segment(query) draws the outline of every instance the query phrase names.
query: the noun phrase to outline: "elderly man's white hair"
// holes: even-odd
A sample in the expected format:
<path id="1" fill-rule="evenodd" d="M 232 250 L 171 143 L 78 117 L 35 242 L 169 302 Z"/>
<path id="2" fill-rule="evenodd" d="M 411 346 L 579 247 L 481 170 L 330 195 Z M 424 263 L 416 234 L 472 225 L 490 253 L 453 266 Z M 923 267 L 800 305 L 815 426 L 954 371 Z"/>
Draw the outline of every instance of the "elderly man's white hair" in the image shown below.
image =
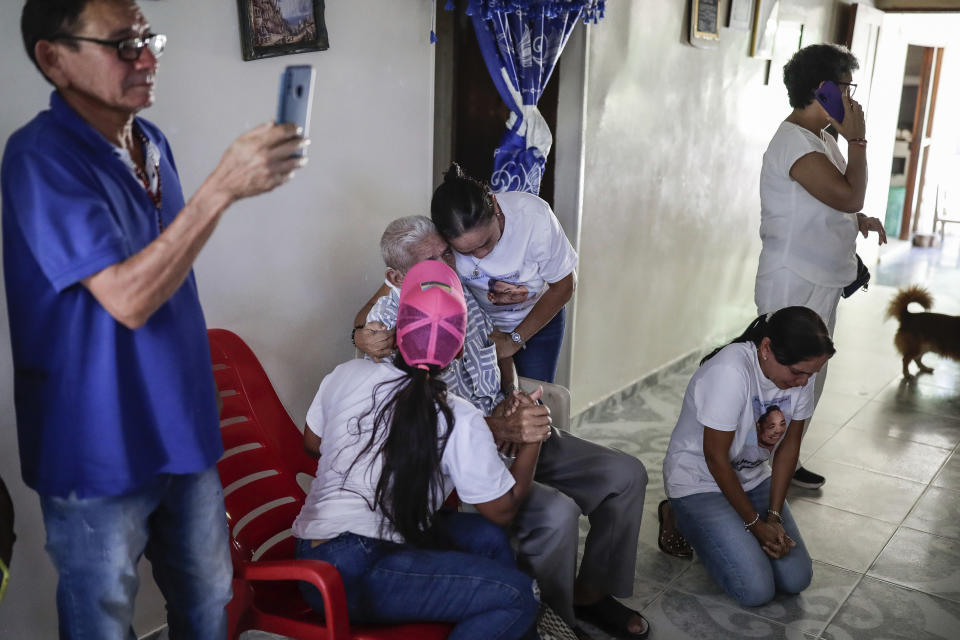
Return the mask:
<path id="1" fill-rule="evenodd" d="M 380 244 L 381 252 L 385 265 L 405 275 L 413 265 L 412 247 L 422 241 L 431 234 L 437 234 L 436 227 L 430 218 L 420 215 L 412 215 L 393 220 L 386 228 L 381 238 Z"/>

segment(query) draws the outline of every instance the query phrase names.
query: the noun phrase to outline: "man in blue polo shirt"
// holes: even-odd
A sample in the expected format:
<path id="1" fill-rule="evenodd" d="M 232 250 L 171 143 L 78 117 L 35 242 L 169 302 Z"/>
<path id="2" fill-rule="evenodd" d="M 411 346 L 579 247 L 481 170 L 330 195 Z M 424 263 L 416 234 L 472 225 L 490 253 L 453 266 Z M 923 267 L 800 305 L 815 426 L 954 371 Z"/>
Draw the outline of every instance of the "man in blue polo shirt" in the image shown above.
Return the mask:
<path id="1" fill-rule="evenodd" d="M 54 88 L 49 107 L 8 139 L 1 170 L 4 269 L 15 373 L 15 400 L 23 480 L 39 493 L 47 535 L 47 548 L 59 575 L 57 598 L 61 638 L 133 638 L 131 625 L 139 559 L 145 552 L 166 599 L 171 638 L 224 638 L 232 575 L 222 492 L 215 464 L 222 452 L 210 352 L 191 265 L 231 202 L 270 190 L 287 180 L 304 161 L 291 156 L 306 144 L 292 125 L 262 125 L 237 139 L 191 199 L 185 203 L 169 143 L 158 128 L 135 114 L 152 104 L 157 63 L 166 37 L 153 33 L 134 0 L 27 0 L 21 20 L 26 53 Z"/>

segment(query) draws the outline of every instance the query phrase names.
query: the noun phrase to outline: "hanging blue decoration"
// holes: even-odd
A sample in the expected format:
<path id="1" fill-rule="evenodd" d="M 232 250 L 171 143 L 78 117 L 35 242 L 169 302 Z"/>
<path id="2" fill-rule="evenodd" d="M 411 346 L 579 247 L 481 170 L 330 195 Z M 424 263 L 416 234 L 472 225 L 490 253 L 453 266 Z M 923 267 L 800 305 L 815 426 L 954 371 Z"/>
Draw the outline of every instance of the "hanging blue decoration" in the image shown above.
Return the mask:
<path id="1" fill-rule="evenodd" d="M 563 49 L 578 20 L 596 22 L 603 17 L 604 0 L 469 0 L 466 12 L 472 19 L 483 59 L 499 94 L 511 111 L 507 126 L 508 130 L 494 154 L 494 169 L 490 179 L 491 188 L 496 192 L 523 191 L 538 194 L 546 162 L 553 140 L 549 127 L 537 108 L 537 103 L 548 82 Z"/>
<path id="2" fill-rule="evenodd" d="M 581 15 L 585 23 L 597 23 L 604 18 L 605 6 L 605 0 L 468 0 L 466 14 L 470 16 L 479 15 L 488 20 L 495 14 L 504 15 L 517 12 L 542 11 L 547 18 L 553 18 L 570 14 L 576 12 Z M 455 7 L 453 0 L 447 0 L 444 8 L 449 11 L 453 11 Z"/>

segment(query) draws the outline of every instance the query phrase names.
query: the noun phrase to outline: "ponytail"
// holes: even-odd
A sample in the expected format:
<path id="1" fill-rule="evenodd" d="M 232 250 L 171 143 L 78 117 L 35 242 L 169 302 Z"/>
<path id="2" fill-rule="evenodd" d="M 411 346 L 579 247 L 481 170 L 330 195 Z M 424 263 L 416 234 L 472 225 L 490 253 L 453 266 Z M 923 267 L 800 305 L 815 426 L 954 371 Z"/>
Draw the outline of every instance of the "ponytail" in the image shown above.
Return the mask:
<path id="1" fill-rule="evenodd" d="M 375 447 L 379 435 L 386 430 L 383 440 L 375 454 L 382 459 L 382 469 L 371 509 L 379 508 L 385 519 L 410 545 L 427 548 L 445 546 L 445 542 L 437 539 L 431 528 L 434 513 L 440 505 L 434 501 L 442 482 L 440 462 L 455 419 L 446 399 L 447 386 L 439 377 L 440 367 L 430 365 L 429 370 L 410 366 L 397 351 L 393 363 L 405 374 L 399 378 L 376 385 L 373 394 L 373 406 L 357 422 L 375 412 L 372 432 L 366 445 L 351 465 L 351 469 L 361 457 Z M 401 384 L 389 400 L 376 410 L 376 398 L 382 385 Z M 438 409 L 444 416 L 444 431 L 440 433 Z"/>
<path id="2" fill-rule="evenodd" d="M 496 215 L 492 194 L 488 186 L 465 174 L 457 163 L 452 163 L 444 175 L 443 183 L 435 190 L 431 200 L 431 218 L 440 234 L 447 240 L 454 239 L 471 230 L 490 221 Z"/>
<path id="3" fill-rule="evenodd" d="M 787 366 L 816 357 L 834 355 L 836 350 L 823 321 L 817 313 L 807 307 L 793 306 L 781 309 L 771 314 L 762 314 L 751 322 L 742 334 L 723 347 L 716 348 L 700 361 L 701 366 L 728 344 L 751 342 L 759 348 L 763 338 L 769 338 L 772 352 L 777 362 Z"/>

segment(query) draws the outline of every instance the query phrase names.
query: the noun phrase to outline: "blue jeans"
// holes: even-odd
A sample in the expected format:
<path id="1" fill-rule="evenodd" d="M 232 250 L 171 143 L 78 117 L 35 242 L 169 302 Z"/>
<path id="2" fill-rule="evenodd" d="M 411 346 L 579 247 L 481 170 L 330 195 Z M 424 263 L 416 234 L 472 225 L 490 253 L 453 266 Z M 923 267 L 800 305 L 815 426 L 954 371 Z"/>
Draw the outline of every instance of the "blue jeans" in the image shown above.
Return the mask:
<path id="1" fill-rule="evenodd" d="M 554 383 L 556 371 L 565 328 L 565 308 L 562 309 L 539 331 L 528 340 L 524 348 L 514 354 L 513 359 L 519 376 L 530 378 L 546 382 Z"/>
<path id="2" fill-rule="evenodd" d="M 40 500 L 47 537 L 46 548 L 59 575 L 57 592 L 60 638 L 118 640 L 136 638 L 132 625 L 134 601 L 138 585 L 137 565 L 144 552 L 151 562 L 153 574 L 166 600 L 170 639 L 226 639 L 227 623 L 225 608 L 231 597 L 232 567 L 221 483 L 215 467 L 199 473 L 179 475 L 161 474 L 140 490 L 120 496 L 81 499 L 40 495 Z"/>
<path id="3" fill-rule="evenodd" d="M 721 492 L 707 492 L 671 499 L 678 529 L 695 550 L 709 573 L 728 595 L 735 599 L 743 606 L 760 606 L 770 601 L 777 591 L 792 594 L 800 593 L 810 584 L 812 577 L 812 562 L 786 501 L 781 511 L 785 532 L 797 543 L 785 557 L 774 559 L 766 555 L 752 533 L 744 529 L 744 522 Z M 757 512 L 764 517 L 769 506 L 770 478 L 746 493 Z"/>
<path id="4" fill-rule="evenodd" d="M 540 601 L 534 590 L 534 581 L 516 568 L 507 536 L 503 530 L 477 514 L 438 513 L 436 526 L 443 528 L 459 550 L 447 551 L 421 549 L 346 532 L 313 548 L 310 540 L 298 540 L 297 558 L 320 560 L 333 564 L 339 571 L 344 584 L 350 621 L 357 623 L 398 623 L 422 621 L 435 621 L 457 623 L 449 640 L 482 640 L 536 638 L 535 622 Z M 323 604 L 319 591 L 309 583 L 300 582 L 301 593 L 314 610 L 323 613 Z"/>

